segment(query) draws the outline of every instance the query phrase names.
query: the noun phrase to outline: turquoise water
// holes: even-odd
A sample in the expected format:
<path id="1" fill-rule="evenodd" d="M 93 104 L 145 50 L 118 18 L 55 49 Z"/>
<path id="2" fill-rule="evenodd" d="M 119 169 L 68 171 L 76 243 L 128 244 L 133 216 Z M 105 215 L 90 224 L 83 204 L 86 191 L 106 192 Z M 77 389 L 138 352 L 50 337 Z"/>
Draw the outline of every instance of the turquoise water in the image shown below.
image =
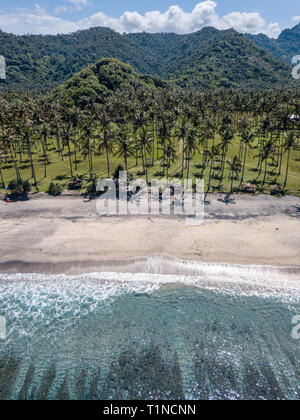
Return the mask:
<path id="1" fill-rule="evenodd" d="M 0 316 L 5 316 L 7 324 L 7 338 L 0 342 L 0 399 L 252 399 L 300 399 L 300 342 L 291 337 L 293 316 L 300 315 L 300 296 L 299 273 L 289 268 L 283 269 L 194 263 L 149 259 L 143 273 L 93 273 L 77 275 L 0 274 Z"/>

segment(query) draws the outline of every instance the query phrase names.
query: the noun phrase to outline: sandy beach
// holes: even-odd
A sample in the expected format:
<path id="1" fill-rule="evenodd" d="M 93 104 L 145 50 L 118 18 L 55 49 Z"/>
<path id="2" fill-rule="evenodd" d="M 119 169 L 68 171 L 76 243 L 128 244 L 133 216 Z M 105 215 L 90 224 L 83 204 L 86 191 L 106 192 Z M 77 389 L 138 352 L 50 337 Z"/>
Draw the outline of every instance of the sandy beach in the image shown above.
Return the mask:
<path id="1" fill-rule="evenodd" d="M 78 197 L 51 198 L 45 197 L 24 202 L 10 203 L 0 202 L 0 271 L 44 271 L 63 272 L 74 263 L 83 267 L 96 267 L 108 261 L 113 265 L 122 264 L 122 260 L 159 253 L 183 259 L 220 262 L 285 266 L 300 266 L 300 199 L 296 197 L 286 197 L 281 199 L 263 195 L 258 197 L 246 196 L 234 196 L 229 204 L 225 204 L 221 196 L 211 196 L 205 208 L 205 220 L 201 226 L 187 226 L 184 219 L 176 217 L 142 216 L 100 217 L 96 211 L 96 200 L 88 201 Z"/>

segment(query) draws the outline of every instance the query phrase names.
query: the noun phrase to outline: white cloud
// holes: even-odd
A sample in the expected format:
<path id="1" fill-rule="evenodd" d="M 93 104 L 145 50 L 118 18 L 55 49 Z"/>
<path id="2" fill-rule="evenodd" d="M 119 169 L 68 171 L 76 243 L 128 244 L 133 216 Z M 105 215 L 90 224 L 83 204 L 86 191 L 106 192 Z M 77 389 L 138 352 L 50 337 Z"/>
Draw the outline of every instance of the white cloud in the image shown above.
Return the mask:
<path id="1" fill-rule="evenodd" d="M 231 27 L 242 33 L 247 33 L 256 34 L 263 33 L 273 38 L 277 38 L 281 32 L 280 27 L 278 23 L 273 23 L 267 24 L 264 18 L 257 12 L 249 13 L 233 12 L 221 18 L 227 27 Z"/>
<path id="2" fill-rule="evenodd" d="M 55 9 L 54 14 L 57 15 L 64 13 L 66 13 L 68 11 L 68 7 L 66 6 L 57 6 Z"/>
<path id="3" fill-rule="evenodd" d="M 68 2 L 68 5 L 61 5 L 56 7 L 54 13 L 56 15 L 57 15 L 68 12 L 80 11 L 85 7 L 92 3 L 88 1 L 90 0 L 65 0 L 63 1 Z"/>
<path id="4" fill-rule="evenodd" d="M 137 12 L 131 12 L 127 11 L 117 19 L 109 17 L 101 12 L 97 13 L 90 17 L 82 20 L 78 23 L 84 26 L 108 26 L 120 32 L 163 32 L 190 33 L 201 29 L 206 26 L 211 26 L 220 27 L 220 20 L 215 11 L 217 3 L 211 0 L 207 0 L 197 4 L 191 13 L 184 12 L 183 9 L 176 5 L 172 6 L 165 12 L 161 12 L 157 10 L 147 12 L 143 15 Z"/>
<path id="5" fill-rule="evenodd" d="M 48 34 L 67 33 L 75 31 L 78 29 L 78 25 L 76 22 L 72 22 L 53 16 L 46 14 L 38 14 L 37 12 L 29 13 L 25 11 L 19 10 L 15 10 L 17 11 L 5 14 L 0 12 L 0 27 L 3 31 L 18 34 Z"/>
<path id="6" fill-rule="evenodd" d="M 71 3 L 75 6 L 77 10 L 82 10 L 83 7 L 88 5 L 89 4 L 88 0 L 65 0 Z"/>
<path id="7" fill-rule="evenodd" d="M 41 4 L 36 4 L 34 5 L 35 13 L 38 15 L 44 15 L 46 14 L 46 10 L 44 6 L 39 5 Z"/>
<path id="8" fill-rule="evenodd" d="M 264 33 L 270 37 L 273 38 L 278 38 L 281 32 L 281 29 L 278 23 L 272 23 L 267 26 L 266 31 L 262 32 Z"/>
<path id="9" fill-rule="evenodd" d="M 300 16 L 294 16 L 292 19 L 294 22 L 299 23 L 300 23 Z"/>
<path id="10" fill-rule="evenodd" d="M 242 33 L 248 32 L 254 34 L 262 32 L 272 37 L 277 37 L 281 31 L 278 23 L 267 23 L 258 12 L 247 13 L 233 12 L 221 18 L 216 12 L 217 2 L 208 0 L 201 2 L 196 5 L 192 12 L 186 12 L 180 7 L 175 5 L 170 7 L 167 11 L 163 12 L 157 10 L 146 12 L 144 15 L 137 12 L 126 11 L 118 18 L 114 18 L 104 14 L 101 11 L 89 17 L 74 22 L 47 14 L 44 9 L 37 5 L 35 11 L 31 13 L 21 10 L 16 10 L 10 13 L 0 13 L 0 28 L 6 32 L 23 33 L 38 33 L 47 34 L 66 33 L 81 29 L 86 29 L 90 27 L 101 26 L 109 27 L 119 32 L 174 32 L 182 34 L 194 32 L 208 26 L 213 26 L 219 29 L 226 29 L 233 28 Z M 66 0 L 77 8 L 84 6 L 89 4 L 89 0 Z M 66 11 L 65 6 L 60 6 L 60 8 L 56 8 L 56 14 Z"/>

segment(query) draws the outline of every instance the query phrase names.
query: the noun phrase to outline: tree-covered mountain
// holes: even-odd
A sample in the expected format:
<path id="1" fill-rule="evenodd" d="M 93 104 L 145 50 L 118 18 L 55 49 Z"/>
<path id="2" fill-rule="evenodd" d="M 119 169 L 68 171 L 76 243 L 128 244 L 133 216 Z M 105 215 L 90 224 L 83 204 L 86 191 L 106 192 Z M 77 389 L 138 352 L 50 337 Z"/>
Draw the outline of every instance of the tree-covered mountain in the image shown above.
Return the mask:
<path id="1" fill-rule="evenodd" d="M 141 75 L 137 74 L 130 65 L 123 63 L 116 59 L 108 58 L 102 58 L 94 64 L 87 67 L 77 73 L 71 78 L 60 86 L 56 88 L 51 96 L 53 98 L 59 98 L 62 102 L 71 106 L 74 105 L 83 108 L 92 103 L 101 103 L 109 96 L 118 90 L 123 89 L 123 90 L 143 88 L 148 91 L 155 90 L 166 86 L 165 82 L 155 76 Z"/>
<path id="2" fill-rule="evenodd" d="M 169 50 L 180 36 L 175 34 L 130 34 L 122 35 L 108 28 L 97 27 L 65 35 L 48 36 L 36 35 L 17 36 L 0 32 L 0 54 L 6 58 L 7 66 L 7 87 L 49 89 L 59 85 L 87 66 L 94 63 L 101 57 L 110 57 L 118 59 L 133 66 L 136 71 L 140 73 L 159 74 L 160 61 L 167 55 Z"/>
<path id="3" fill-rule="evenodd" d="M 261 34 L 257 35 L 247 35 L 248 38 L 254 42 L 259 46 L 265 49 L 275 56 L 289 63 L 291 63 L 292 56 L 299 55 L 300 51 L 300 23 L 293 28 L 284 30 L 277 39 L 273 39 L 269 38 L 265 35 Z"/>
<path id="4" fill-rule="evenodd" d="M 177 42 L 173 47 L 165 62 L 162 76 L 173 79 L 182 86 L 209 87 L 240 87 L 244 86 L 251 87 L 269 87 L 283 83 L 290 83 L 291 79 L 290 72 L 290 67 L 234 30 L 220 31 L 210 27 L 186 36 Z"/>
<path id="5" fill-rule="evenodd" d="M 18 36 L 0 31 L 0 54 L 6 58 L 7 66 L 7 79 L 5 85 L 9 88 L 48 90 L 58 86 L 69 79 L 76 73 L 103 57 L 117 58 L 123 62 L 132 65 L 135 71 L 141 74 L 150 74 L 174 81 L 182 86 L 213 87 L 224 86 L 237 87 L 244 86 L 251 87 L 270 86 L 291 83 L 290 67 L 284 62 L 268 52 L 246 37 L 233 30 L 219 31 L 213 28 L 206 28 L 190 35 L 140 33 L 136 34 L 120 34 L 108 28 L 93 28 L 71 34 L 51 36 L 34 35 Z M 292 37 L 289 33 L 283 34 L 286 43 Z"/>

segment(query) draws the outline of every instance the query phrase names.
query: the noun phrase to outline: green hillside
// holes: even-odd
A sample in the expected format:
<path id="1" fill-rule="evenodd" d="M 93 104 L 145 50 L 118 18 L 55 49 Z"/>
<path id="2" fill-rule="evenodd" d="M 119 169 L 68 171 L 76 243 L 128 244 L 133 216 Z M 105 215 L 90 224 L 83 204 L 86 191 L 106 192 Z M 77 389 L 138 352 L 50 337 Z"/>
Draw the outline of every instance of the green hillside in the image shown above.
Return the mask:
<path id="1" fill-rule="evenodd" d="M 247 35 L 250 40 L 254 42 L 259 46 L 265 49 L 275 56 L 287 62 L 287 63 L 291 63 L 292 56 L 299 55 L 300 47 L 300 23 L 293 28 L 284 30 L 277 39 L 273 39 L 269 38 L 265 35 L 261 34 L 257 35 Z"/>
<path id="2" fill-rule="evenodd" d="M 102 28 L 98 27 L 76 32 L 69 35 L 62 35 L 50 36 L 34 35 L 18 36 L 0 31 L 0 54 L 6 58 L 7 66 L 7 76 L 6 87 L 12 88 L 48 90 L 59 85 L 87 66 L 92 64 L 102 57 L 110 57 L 118 59 L 133 66 L 136 71 L 142 74 L 151 74 L 158 75 L 162 57 L 166 56 L 170 48 L 181 36 L 174 34 L 134 34 L 122 35 L 108 28 Z"/>
<path id="3" fill-rule="evenodd" d="M 164 76 L 176 80 L 180 85 L 185 86 L 190 85 L 205 88 L 209 87 L 213 88 L 218 87 L 269 87 L 283 83 L 289 84 L 291 82 L 290 67 L 261 48 L 258 47 L 242 35 L 233 30 L 220 31 L 213 28 L 204 28 L 202 31 L 191 34 L 183 38 L 174 46 L 167 59 L 164 71 Z"/>
<path id="4" fill-rule="evenodd" d="M 102 58 L 92 65 L 75 74 L 72 78 L 57 88 L 51 96 L 55 99 L 60 99 L 63 103 L 77 106 L 83 108 L 92 103 L 103 103 L 104 99 L 120 89 L 136 89 L 140 87 L 150 90 L 163 87 L 167 84 L 157 77 L 153 76 L 140 75 L 136 73 L 130 65 L 123 63 L 116 59 L 108 58 Z"/>
<path id="5" fill-rule="evenodd" d="M 7 81 L 2 87 L 46 91 L 58 86 L 86 67 L 94 63 L 102 57 L 112 57 L 132 66 L 137 73 L 154 75 L 174 81 L 182 86 L 197 86 L 202 88 L 223 86 L 236 87 L 265 87 L 291 83 L 290 67 L 280 59 L 276 58 L 249 39 L 233 30 L 219 31 L 213 28 L 207 28 L 189 35 L 139 33 L 135 34 L 120 34 L 108 28 L 94 28 L 67 35 L 45 36 L 36 35 L 20 36 L 0 32 L 0 54 L 7 59 Z M 293 43 L 293 36 L 284 32 L 282 36 L 282 42 Z"/>

